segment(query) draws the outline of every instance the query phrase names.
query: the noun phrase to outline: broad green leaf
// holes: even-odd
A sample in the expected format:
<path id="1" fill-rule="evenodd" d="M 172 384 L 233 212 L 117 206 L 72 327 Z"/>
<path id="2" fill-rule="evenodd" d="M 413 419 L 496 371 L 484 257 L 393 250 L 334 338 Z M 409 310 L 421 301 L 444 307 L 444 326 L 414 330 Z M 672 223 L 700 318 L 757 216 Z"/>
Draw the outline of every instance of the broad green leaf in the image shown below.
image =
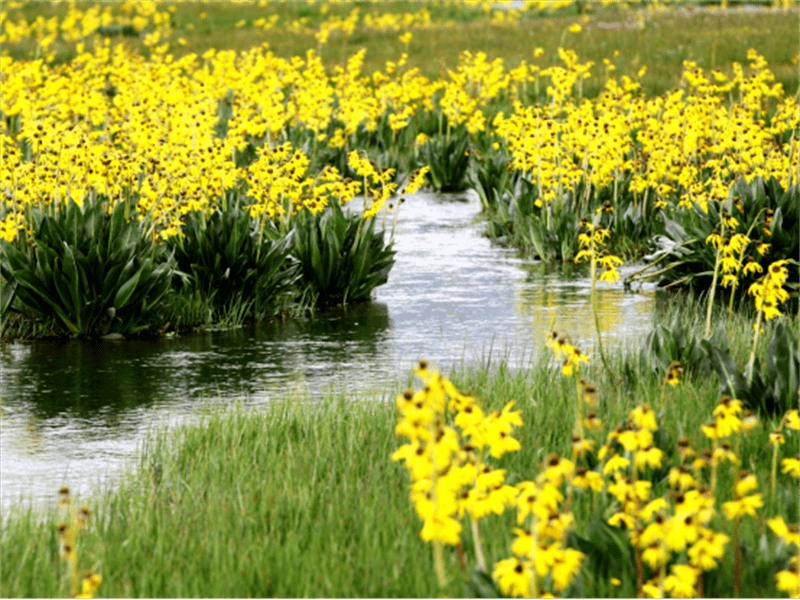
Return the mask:
<path id="1" fill-rule="evenodd" d="M 65 278 L 65 282 L 70 298 L 71 302 L 65 306 L 69 306 L 71 311 L 78 319 L 84 304 L 81 300 L 80 285 L 80 278 L 76 264 L 74 253 L 68 244 L 64 241 L 64 257 L 62 266 L 62 274 L 55 275 L 56 282 L 63 275 Z"/>
<path id="2" fill-rule="evenodd" d="M 7 280 L 7 282 L 0 286 L 0 321 L 4 319 L 7 311 L 16 296 L 16 291 L 18 284 L 15 280 Z"/>
<path id="3" fill-rule="evenodd" d="M 131 277 L 120 286 L 116 294 L 112 305 L 119 311 L 119 310 L 127 305 L 139 281 L 140 276 L 142 272 L 141 268 L 136 271 L 132 277 Z"/>

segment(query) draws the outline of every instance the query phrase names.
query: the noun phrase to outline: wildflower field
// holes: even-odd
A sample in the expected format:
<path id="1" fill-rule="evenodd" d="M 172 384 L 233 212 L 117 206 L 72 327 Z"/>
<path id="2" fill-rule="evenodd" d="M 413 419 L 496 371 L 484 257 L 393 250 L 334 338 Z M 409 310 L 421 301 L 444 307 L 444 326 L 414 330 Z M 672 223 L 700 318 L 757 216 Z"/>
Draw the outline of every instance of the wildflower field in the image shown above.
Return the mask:
<path id="1" fill-rule="evenodd" d="M 566 332 L 553 332 L 541 362 L 513 373 L 507 366 L 442 375 L 422 361 L 405 391 L 389 390 L 384 398 L 297 398 L 262 412 L 213 411 L 177 432 L 153 432 L 134 475 L 79 508 L 65 487 L 59 514 L 44 522 L 24 507 L 2 516 L 2 596 L 494 596 L 798 596 L 799 356 L 798 342 L 799 217 L 798 9 L 792 2 L 708 7 L 690 3 L 528 2 L 500 9 L 491 3 L 364 4 L 336 3 L 4 3 L 0 9 L 0 189 L 0 329 L 4 338 L 162 335 L 203 327 L 230 327 L 364 300 L 391 275 L 396 215 L 418 189 L 478 192 L 487 236 L 544 261 L 587 262 L 593 289 L 618 280 L 622 262 L 644 262 L 625 285 L 652 279 L 677 294 L 638 348 L 605 350 L 598 328 L 596 348 L 577 349 Z"/>

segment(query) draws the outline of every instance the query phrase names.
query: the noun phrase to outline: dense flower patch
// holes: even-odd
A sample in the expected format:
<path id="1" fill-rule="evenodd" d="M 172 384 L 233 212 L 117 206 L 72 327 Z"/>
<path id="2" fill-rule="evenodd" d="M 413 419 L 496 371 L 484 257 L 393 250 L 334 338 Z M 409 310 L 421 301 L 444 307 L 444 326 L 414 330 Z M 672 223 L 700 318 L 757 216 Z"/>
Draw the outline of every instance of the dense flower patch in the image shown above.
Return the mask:
<path id="1" fill-rule="evenodd" d="M 564 375 L 576 379 L 576 402 L 564 411 L 575 415 L 571 457 L 550 454 L 530 479 L 508 484 L 507 470 L 495 464 L 504 454 L 521 450 L 513 429 L 523 425 L 522 410 L 513 410 L 513 400 L 501 410 L 485 414 L 478 399 L 461 393 L 450 381 L 422 362 L 413 370 L 422 383 L 422 390 L 408 390 L 396 398 L 399 415 L 395 434 L 408 440 L 391 457 L 406 464 L 411 480 L 410 498 L 423 525 L 419 537 L 433 545 L 433 564 L 441 587 L 449 581 L 442 556 L 447 545 L 462 550 L 463 522 L 469 522 L 478 573 L 490 571 L 495 584 L 504 595 L 518 597 L 551 597 L 578 593 L 581 577 L 602 578 L 596 569 L 603 536 L 616 536 L 616 558 L 606 558 L 612 565 L 607 589 L 620 585 L 626 571 L 635 577 L 637 597 L 701 597 L 708 593 L 703 581 L 715 581 L 712 594 L 740 596 L 742 572 L 771 562 L 776 589 L 798 597 L 798 529 L 777 513 L 766 521 L 771 533 L 779 541 L 777 559 L 762 550 L 750 565 L 743 560 L 739 539 L 742 523 L 778 506 L 780 491 L 776 477 L 779 451 L 789 432 L 800 429 L 796 408 L 785 413 L 768 439 L 774 453 L 769 486 L 746 468 L 741 452 L 743 438 L 761 425 L 753 410 L 744 411 L 740 401 L 724 395 L 702 431 L 669 440 L 658 428 L 668 406 L 636 405 L 625 422 L 609 428 L 598 414 L 598 390 L 579 377 L 579 366 L 589 360 L 563 336 L 554 333 L 549 342 L 559 360 L 565 360 Z M 480 522 L 491 514 L 501 515 L 508 510 L 517 512 L 510 556 L 490 566 L 484 553 Z M 798 458 L 793 453 L 781 460 L 787 490 L 797 488 Z M 716 571 L 729 553 L 733 555 L 733 579 L 722 585 Z M 679 386 L 679 368 L 674 365 L 664 382 Z M 720 485 L 723 471 L 730 472 L 729 487 Z M 589 572 L 581 568 L 588 559 L 594 564 Z M 594 526 L 596 538 L 586 534 Z"/>
<path id="2" fill-rule="evenodd" d="M 747 67 L 735 63 L 732 74 L 705 70 L 686 60 L 680 87 L 662 96 L 645 98 L 635 77 L 615 78 L 613 58 L 604 60 L 606 79 L 599 97 L 587 100 L 581 93 L 593 62 L 582 62 L 575 51 L 558 48 L 561 64 L 543 68 L 534 63 L 544 50 L 533 49 L 534 62 L 509 65 L 466 50 L 455 68 L 433 80 L 406 66 L 405 53 L 375 73 L 362 73 L 363 50 L 329 73 L 314 49 L 287 61 L 263 46 L 242 52 L 208 50 L 176 57 L 157 32 L 169 26 L 169 11 L 150 3 L 125 3 L 116 15 L 111 8 L 70 6 L 66 20 L 24 25 L 4 19 L 3 36 L 38 35 L 44 52 L 49 39 L 75 42 L 78 56 L 59 66 L 46 58 L 19 61 L 2 54 L 0 239 L 32 249 L 37 211 L 53 216 L 67 206 L 101 204 L 108 215 L 120 202 L 154 246 L 182 236 L 189 216 L 243 209 L 252 217 L 252 234 L 262 240 L 266 227 L 287 235 L 294 227 L 311 226 L 298 213 L 317 215 L 362 195 L 362 220 L 393 210 L 425 180 L 439 190 L 479 189 L 491 235 L 531 249 L 542 258 L 569 260 L 586 255 L 577 235 L 583 223 L 602 207 L 601 227 L 613 233 L 613 254 L 639 259 L 649 247 L 673 258 L 671 274 L 692 268 L 700 275 L 720 273 L 721 285 L 746 291 L 773 260 L 793 258 L 796 247 L 798 131 L 800 120 L 796 96 L 785 93 L 757 51 L 749 50 Z M 96 32 L 105 27 L 130 27 L 148 37 L 149 58 Z M 742 187 L 768 181 L 770 193 L 751 202 Z M 797 286 L 796 270 L 790 271 L 788 286 Z M 14 302 L 7 293 L 0 304 L 4 310 Z M 710 261 L 714 271 L 691 267 Z M 3 276 L 11 282 L 14 270 L 7 267 Z M 315 291 L 315 298 L 341 297 Z M 377 16 L 363 19 L 377 27 Z"/>

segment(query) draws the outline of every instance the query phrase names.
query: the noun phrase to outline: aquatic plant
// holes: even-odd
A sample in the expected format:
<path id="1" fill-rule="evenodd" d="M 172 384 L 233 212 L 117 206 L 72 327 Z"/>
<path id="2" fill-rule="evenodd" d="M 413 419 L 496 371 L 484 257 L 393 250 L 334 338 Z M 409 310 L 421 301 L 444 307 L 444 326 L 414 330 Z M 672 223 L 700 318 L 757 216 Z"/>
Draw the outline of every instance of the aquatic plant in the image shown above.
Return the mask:
<path id="1" fill-rule="evenodd" d="M 776 178 L 755 177 L 750 181 L 739 179 L 730 188 L 724 199 L 718 202 L 696 203 L 675 208 L 671 217 L 664 215 L 659 219 L 656 243 L 658 249 L 644 259 L 654 264 L 671 261 L 668 267 L 660 269 L 656 275 L 660 286 L 689 285 L 700 288 L 707 287 L 714 293 L 718 284 L 730 289 L 729 311 L 732 306 L 737 289 L 744 289 L 762 273 L 769 262 L 795 258 L 800 250 L 798 189 L 797 183 L 785 189 Z M 789 284 L 795 289 L 798 284 L 797 275 L 793 273 Z"/>
<path id="2" fill-rule="evenodd" d="M 425 160 L 430 169 L 429 176 L 433 189 L 442 192 L 459 192 L 465 190 L 468 185 L 468 171 L 470 163 L 470 139 L 466 130 L 446 135 L 444 134 L 426 137 L 424 152 Z"/>
<path id="3" fill-rule="evenodd" d="M 3 250 L 0 271 L 7 284 L 5 294 L 14 293 L 19 310 L 33 315 L 36 319 L 43 320 L 54 317 L 65 334 L 76 337 L 112 333 L 136 333 L 148 327 L 147 317 L 170 289 L 170 282 L 176 267 L 173 258 L 163 246 L 153 244 L 152 236 L 147 234 L 148 220 L 128 220 L 129 206 L 118 202 L 109 210 L 107 197 L 94 197 L 79 205 L 72 198 L 45 211 L 28 205 L 27 212 L 32 231 L 12 242 L 0 239 L 0 246 Z M 4 301 L 6 310 L 15 306 L 6 294 Z"/>
<path id="4" fill-rule="evenodd" d="M 300 276 L 300 265 L 291 255 L 292 232 L 282 237 L 270 220 L 262 223 L 252 219 L 249 212 L 238 207 L 230 207 L 226 211 L 218 210 L 209 215 L 199 212 L 187 213 L 181 235 L 167 239 L 167 246 L 173 252 L 179 269 L 183 276 L 172 281 L 177 292 L 186 287 L 189 294 L 197 290 L 217 315 L 210 317 L 214 322 L 231 309 L 237 301 L 245 304 L 239 311 L 240 319 L 251 311 L 257 320 L 275 311 L 281 299 L 293 293 L 292 288 Z M 232 326 L 242 325 L 233 321 Z"/>

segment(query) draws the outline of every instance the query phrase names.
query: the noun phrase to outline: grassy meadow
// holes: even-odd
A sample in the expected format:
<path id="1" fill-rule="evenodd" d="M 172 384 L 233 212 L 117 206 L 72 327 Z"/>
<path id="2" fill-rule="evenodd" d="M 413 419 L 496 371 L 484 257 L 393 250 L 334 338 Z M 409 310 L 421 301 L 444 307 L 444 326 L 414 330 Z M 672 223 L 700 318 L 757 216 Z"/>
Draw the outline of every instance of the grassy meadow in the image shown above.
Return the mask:
<path id="1" fill-rule="evenodd" d="M 248 597 L 633 596 L 798 597 L 798 580 L 798 279 L 798 13 L 796 3 L 655 3 L 527 2 L 523 10 L 499 10 L 486 3 L 369 3 L 175 2 L 75 3 L 3 2 L 0 217 L 0 328 L 13 337 L 166 334 L 197 326 L 231 326 L 368 298 L 392 268 L 395 209 L 423 185 L 438 191 L 477 190 L 490 237 L 549 261 L 587 261 L 595 305 L 595 284 L 619 281 L 618 265 L 644 258 L 671 295 L 656 311 L 652 333 L 626 348 L 575 348 L 567 331 L 552 332 L 533 363 L 516 369 L 493 357 L 440 376 L 433 365 L 410 365 L 407 386 L 388 384 L 382 395 L 297 395 L 259 409 L 220 402 L 189 425 L 153 431 L 122 480 L 83 499 L 62 488 L 59 503 L 44 517 L 21 505 L 1 517 L 0 596 Z M 353 200 L 364 209 L 342 211 Z"/>

